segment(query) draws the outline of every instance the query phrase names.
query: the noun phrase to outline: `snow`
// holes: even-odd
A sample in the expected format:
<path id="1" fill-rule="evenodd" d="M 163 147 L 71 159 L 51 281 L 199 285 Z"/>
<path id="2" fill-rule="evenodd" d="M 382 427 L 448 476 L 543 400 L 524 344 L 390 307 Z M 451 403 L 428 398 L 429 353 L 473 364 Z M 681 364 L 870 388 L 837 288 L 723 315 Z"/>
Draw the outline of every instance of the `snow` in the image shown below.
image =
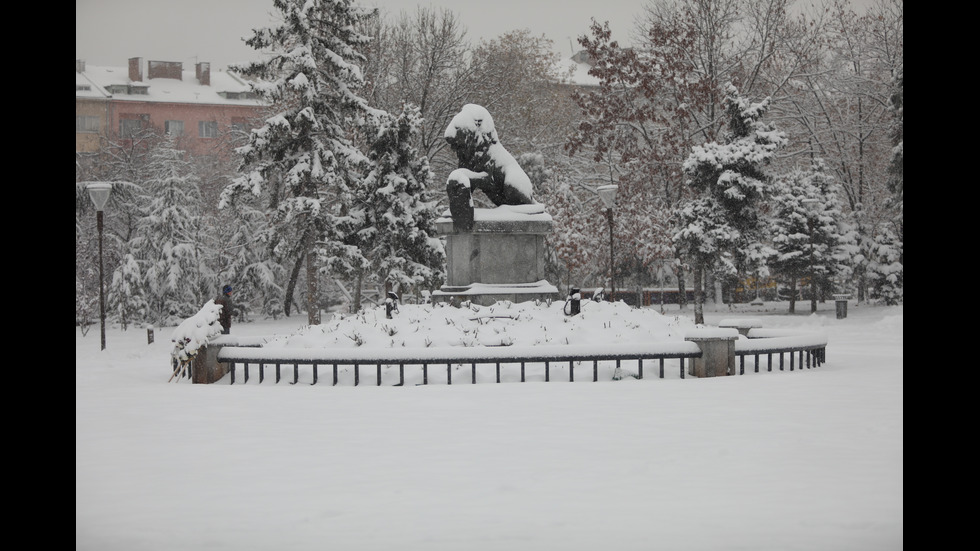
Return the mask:
<path id="1" fill-rule="evenodd" d="M 151 345 L 144 329 L 107 327 L 107 350 L 101 351 L 98 325 L 83 336 L 76 327 L 76 549 L 121 550 L 476 550 L 611 549 L 847 551 L 895 550 L 903 548 L 903 308 L 851 303 L 847 319 L 837 320 L 832 300 L 812 314 L 786 315 L 787 303 L 706 307 L 706 332 L 725 319 L 755 318 L 771 335 L 812 335 L 827 342 L 826 363 L 818 368 L 703 379 L 657 378 L 649 368 L 643 380 L 576 377 L 574 384 L 553 375 L 551 382 L 468 384 L 468 378 L 423 386 L 340 385 L 275 382 L 272 378 L 229 386 L 227 377 L 212 385 L 169 383 L 172 328 L 157 328 Z M 692 311 L 641 309 L 584 301 L 575 343 L 587 347 L 621 338 L 624 348 L 643 333 L 670 343 L 694 329 Z M 557 302 L 522 321 L 488 308 L 453 311 L 450 319 L 488 333 L 502 327 L 520 342 L 560 338 L 571 325 L 548 315 Z M 308 328 L 305 315 L 233 325 L 230 337 L 254 339 L 279 334 L 286 341 L 328 327 Z M 419 310 L 402 304 L 392 321 L 372 309 L 363 315 L 365 322 L 389 323 L 409 335 Z M 433 341 L 461 336 L 426 327 Z M 380 341 L 360 350 L 382 352 L 388 344 Z"/>
<path id="2" fill-rule="evenodd" d="M 546 212 L 543 204 L 539 203 L 524 205 L 502 205 L 491 208 L 474 208 L 474 220 L 478 222 L 553 222 L 551 215 Z M 441 223 L 452 222 L 451 211 L 447 208 L 436 222 Z M 465 169 L 457 169 L 454 174 Z"/>
<path id="3" fill-rule="evenodd" d="M 692 329 L 685 333 L 685 338 L 691 340 L 712 340 L 729 339 L 733 340 L 738 338 L 738 331 L 730 328 L 710 327 Z"/>
<path id="4" fill-rule="evenodd" d="M 222 306 L 217 304 L 213 300 L 209 300 L 199 312 L 179 324 L 171 335 L 171 341 L 174 345 L 172 353 L 172 357 L 180 361 L 185 362 L 195 356 L 201 348 L 208 345 L 212 339 L 221 333 L 222 328 L 218 322 L 222 308 Z"/>

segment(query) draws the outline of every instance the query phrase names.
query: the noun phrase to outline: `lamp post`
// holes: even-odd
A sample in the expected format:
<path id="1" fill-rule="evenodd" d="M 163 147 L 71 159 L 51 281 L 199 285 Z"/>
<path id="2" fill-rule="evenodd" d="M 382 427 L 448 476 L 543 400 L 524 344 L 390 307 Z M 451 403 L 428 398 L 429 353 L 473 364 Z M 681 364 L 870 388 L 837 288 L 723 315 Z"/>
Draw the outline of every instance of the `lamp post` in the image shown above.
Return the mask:
<path id="1" fill-rule="evenodd" d="M 104 182 L 94 182 L 86 186 L 90 197 L 97 211 L 97 223 L 99 247 L 99 285 L 100 307 L 101 341 L 101 349 L 105 350 L 106 346 L 105 325 L 105 300 L 103 270 L 103 211 L 112 189 L 112 184 Z"/>
<path id="2" fill-rule="evenodd" d="M 809 233 L 810 251 L 809 255 L 811 288 L 811 313 L 815 313 L 817 309 L 816 280 L 815 276 L 814 259 L 813 219 L 819 211 L 820 202 L 819 199 L 809 198 L 801 201 L 808 213 L 807 218 L 808 229 Z"/>
<path id="3" fill-rule="evenodd" d="M 612 184 L 597 187 L 597 192 L 607 210 L 607 217 L 609 226 L 610 248 L 609 270 L 610 272 L 610 300 L 615 301 L 614 259 L 613 234 L 614 223 L 613 214 L 613 209 L 619 185 Z"/>

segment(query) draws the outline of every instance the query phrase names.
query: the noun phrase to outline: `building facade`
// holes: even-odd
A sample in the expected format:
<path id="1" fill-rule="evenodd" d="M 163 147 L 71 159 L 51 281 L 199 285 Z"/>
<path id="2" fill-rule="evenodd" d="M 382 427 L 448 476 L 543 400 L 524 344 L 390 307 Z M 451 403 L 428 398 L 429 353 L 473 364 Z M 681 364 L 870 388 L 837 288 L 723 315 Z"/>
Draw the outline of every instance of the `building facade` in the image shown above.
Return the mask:
<path id="1" fill-rule="evenodd" d="M 176 136 L 178 146 L 192 155 L 230 155 L 234 146 L 243 142 L 251 128 L 259 125 L 264 105 L 253 93 L 248 83 L 238 75 L 229 71 L 212 71 L 208 62 L 195 63 L 193 71 L 184 70 L 182 62 L 145 61 L 141 58 L 130 58 L 126 67 L 91 66 L 80 60 L 76 60 L 76 155 L 96 154 L 106 142 L 125 143 L 147 133 Z"/>

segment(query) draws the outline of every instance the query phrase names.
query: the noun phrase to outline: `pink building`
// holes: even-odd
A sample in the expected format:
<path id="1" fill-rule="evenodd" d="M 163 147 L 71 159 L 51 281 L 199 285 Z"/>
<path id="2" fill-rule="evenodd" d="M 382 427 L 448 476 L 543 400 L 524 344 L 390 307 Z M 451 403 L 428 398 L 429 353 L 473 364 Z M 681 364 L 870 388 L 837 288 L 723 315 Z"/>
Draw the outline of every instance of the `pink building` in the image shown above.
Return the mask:
<path id="1" fill-rule="evenodd" d="M 124 141 L 150 128 L 160 135 L 169 134 L 177 136 L 179 146 L 194 155 L 229 155 L 232 147 L 243 142 L 251 128 L 258 126 L 264 105 L 251 91 L 249 84 L 237 74 L 229 71 L 212 71 L 209 62 L 196 63 L 193 71 L 185 71 L 181 62 L 157 61 L 144 62 L 143 58 L 131 58 L 126 67 L 87 66 L 84 61 L 76 60 L 76 153 L 95 153 L 103 140 Z"/>

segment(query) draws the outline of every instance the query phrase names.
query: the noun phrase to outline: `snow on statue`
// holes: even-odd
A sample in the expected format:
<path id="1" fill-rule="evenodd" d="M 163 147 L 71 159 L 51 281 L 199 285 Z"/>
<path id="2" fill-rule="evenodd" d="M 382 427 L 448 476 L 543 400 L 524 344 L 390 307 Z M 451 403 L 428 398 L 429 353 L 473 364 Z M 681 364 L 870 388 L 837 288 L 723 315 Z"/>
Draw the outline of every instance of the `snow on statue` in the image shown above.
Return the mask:
<path id="1" fill-rule="evenodd" d="M 452 120 L 443 135 L 459 160 L 459 167 L 448 176 L 447 190 L 454 227 L 458 230 L 472 230 L 474 220 L 472 194 L 473 189 L 481 190 L 495 205 L 533 205 L 531 181 L 512 155 L 502 146 L 497 136 L 492 117 L 483 106 L 468 103 Z"/>

